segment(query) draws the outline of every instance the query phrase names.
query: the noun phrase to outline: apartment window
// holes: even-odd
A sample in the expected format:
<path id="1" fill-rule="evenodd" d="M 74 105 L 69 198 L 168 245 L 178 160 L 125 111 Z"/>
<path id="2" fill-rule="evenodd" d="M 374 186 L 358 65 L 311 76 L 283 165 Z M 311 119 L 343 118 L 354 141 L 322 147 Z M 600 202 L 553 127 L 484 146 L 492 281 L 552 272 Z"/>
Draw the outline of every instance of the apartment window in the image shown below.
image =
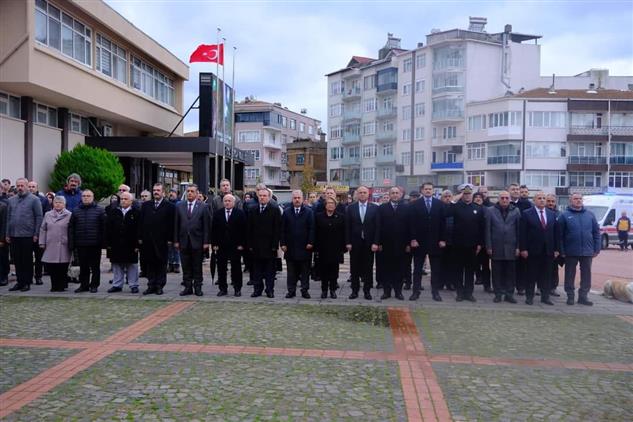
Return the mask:
<path id="1" fill-rule="evenodd" d="M 287 164 L 288 160 L 288 156 L 286 152 L 281 152 L 281 164 Z"/>
<path id="2" fill-rule="evenodd" d="M 364 101 L 364 111 L 367 112 L 371 112 L 376 110 L 376 99 L 374 98 L 370 99 L 368 99 Z"/>
<path id="3" fill-rule="evenodd" d="M 506 112 L 492 113 L 488 114 L 488 127 L 491 128 L 498 127 L 517 126 L 521 126 L 522 120 L 522 112 L 518 111 L 511 112 Z"/>
<path id="4" fill-rule="evenodd" d="M 402 134 L 402 141 L 409 141 L 411 138 L 411 129 L 403 129 Z"/>
<path id="5" fill-rule="evenodd" d="M 0 92 L 0 114 L 7 115 L 16 118 L 20 119 L 20 98 L 15 96 L 10 95 L 6 93 Z"/>
<path id="6" fill-rule="evenodd" d="M 458 91 L 463 88 L 463 72 L 442 72 L 433 76 L 433 92 Z"/>
<path id="7" fill-rule="evenodd" d="M 376 168 L 373 167 L 369 168 L 362 168 L 361 171 L 361 177 L 362 181 L 374 181 L 375 179 L 375 169 Z"/>
<path id="8" fill-rule="evenodd" d="M 415 104 L 415 117 L 419 117 L 424 116 L 425 112 L 425 104 L 423 103 L 419 103 Z"/>
<path id="9" fill-rule="evenodd" d="M 107 38 L 97 33 L 95 55 L 96 69 L 104 74 L 122 82 L 127 84 L 127 55 L 125 50 L 113 43 Z"/>
<path id="10" fill-rule="evenodd" d="M 108 136 L 113 136 L 113 128 L 111 124 L 107 123 L 103 123 L 102 126 L 102 132 L 103 136 L 110 137 Z M 86 133 L 88 132 L 88 128 L 86 124 Z M 86 118 L 86 123 L 88 122 Z"/>
<path id="11" fill-rule="evenodd" d="M 330 105 L 330 111 L 329 116 L 332 117 L 337 117 L 342 115 L 342 113 L 343 109 L 342 104 L 332 104 L 334 105 Z M 291 126 L 293 121 L 294 120 L 290 120 Z"/>
<path id="12" fill-rule="evenodd" d="M 240 131 L 238 134 L 238 142 L 260 142 L 260 132 L 258 131 Z"/>
<path id="13" fill-rule="evenodd" d="M 385 97 L 383 100 L 383 108 L 384 110 L 388 110 L 393 108 L 393 97 Z"/>
<path id="14" fill-rule="evenodd" d="M 332 96 L 341 94 L 344 90 L 344 82 L 340 81 L 336 81 L 331 83 L 330 88 L 330 95 L 332 95 Z"/>
<path id="15" fill-rule="evenodd" d="M 488 164 L 517 164 L 521 162 L 521 148 L 520 143 L 507 143 L 502 144 L 488 144 L 487 161 Z"/>
<path id="16" fill-rule="evenodd" d="M 415 89 L 416 93 L 419 93 L 424 91 L 425 89 L 425 80 L 419 80 L 415 82 Z"/>
<path id="17" fill-rule="evenodd" d="M 314 133 L 314 127 L 312 125 L 308 125 L 308 133 L 309 135 L 313 135 Z"/>
<path id="18" fill-rule="evenodd" d="M 299 124 L 299 131 L 301 132 L 305 132 L 305 123 L 301 122 Z"/>
<path id="19" fill-rule="evenodd" d="M 282 134 L 281 137 L 282 145 L 286 145 L 288 140 L 288 136 L 286 134 Z"/>
<path id="20" fill-rule="evenodd" d="M 456 130 L 456 126 L 447 126 L 449 127 L 445 127 L 442 129 L 443 139 L 450 139 L 455 138 L 457 137 Z"/>
<path id="21" fill-rule="evenodd" d="M 383 181 L 385 179 L 392 179 L 393 175 L 393 169 L 390 167 L 384 167 L 382 170 Z"/>
<path id="22" fill-rule="evenodd" d="M 555 128 L 566 128 L 566 112 L 535 111 L 531 111 L 528 115 L 528 125 L 532 127 Z"/>
<path id="23" fill-rule="evenodd" d="M 476 186 L 485 186 L 485 173 L 483 172 L 467 172 L 467 183 L 469 183 Z"/>
<path id="24" fill-rule="evenodd" d="M 389 156 L 393 155 L 393 144 L 384 144 L 382 147 L 382 155 L 385 156 Z"/>
<path id="25" fill-rule="evenodd" d="M 412 59 L 410 58 L 408 58 L 403 61 L 403 72 L 406 73 L 411 72 L 412 68 Z"/>
<path id="26" fill-rule="evenodd" d="M 371 122 L 367 122 L 363 123 L 363 135 L 371 135 L 375 134 L 376 126 L 375 122 L 373 121 Z"/>
<path id="27" fill-rule="evenodd" d="M 458 45 L 450 45 L 450 46 L 434 49 L 433 54 L 434 55 L 433 62 L 433 70 L 439 70 L 451 68 L 462 68 L 464 65 L 464 48 Z"/>
<path id="28" fill-rule="evenodd" d="M 383 121 L 382 130 L 384 132 L 392 132 L 394 129 L 394 122 L 392 121 L 385 121 L 384 123 Z"/>
<path id="29" fill-rule="evenodd" d="M 369 90 L 375 88 L 376 75 L 371 75 L 369 76 L 365 76 L 364 79 L 364 88 L 365 90 Z"/>
<path id="30" fill-rule="evenodd" d="M 362 157 L 365 158 L 372 158 L 376 156 L 376 145 L 364 145 L 362 151 Z"/>
<path id="31" fill-rule="evenodd" d="M 411 83 L 404 83 L 402 89 L 402 95 L 406 96 L 411 94 Z"/>
<path id="32" fill-rule="evenodd" d="M 347 149 L 347 156 L 350 158 L 359 158 L 360 156 L 360 147 L 356 146 L 355 147 L 351 147 Z"/>
<path id="33" fill-rule="evenodd" d="M 275 161 L 277 159 L 277 155 L 275 151 L 268 151 L 268 159 L 272 161 Z"/>
<path id="34" fill-rule="evenodd" d="M 281 118 L 281 123 L 284 128 L 287 127 L 287 122 L 288 124 L 287 119 L 288 121 L 287 117 L 283 116 Z"/>
<path id="35" fill-rule="evenodd" d="M 342 154 L 343 152 L 342 147 L 333 147 L 331 148 L 330 149 L 330 159 L 333 160 L 339 160 L 342 158 Z"/>
<path id="36" fill-rule="evenodd" d="M 258 168 L 252 168 L 246 167 L 244 171 L 245 171 L 245 178 L 248 179 L 256 179 L 260 177 L 260 169 Z"/>
<path id="37" fill-rule="evenodd" d="M 416 69 L 418 69 L 422 68 L 426 66 L 426 54 L 424 53 L 418 53 L 416 56 Z"/>
<path id="38" fill-rule="evenodd" d="M 85 135 L 87 136 L 89 133 L 89 124 L 88 119 L 79 115 L 72 113 L 74 114 L 70 114 L 70 128 L 73 132 Z M 103 136 L 106 136 L 104 132 Z"/>
<path id="39" fill-rule="evenodd" d="M 475 143 L 471 144 L 467 144 L 467 156 L 468 160 L 481 160 L 485 159 L 485 144 L 483 143 Z"/>
<path id="40" fill-rule="evenodd" d="M 345 135 L 352 135 L 356 136 L 360 135 L 360 129 L 361 131 L 360 124 L 351 124 L 346 126 L 345 127 Z"/>
<path id="41" fill-rule="evenodd" d="M 173 80 L 169 78 L 149 64 L 135 56 L 131 56 L 130 72 L 131 78 L 131 84 L 133 88 L 138 90 L 162 103 L 173 106 L 175 103 L 175 93 Z"/>
<path id="42" fill-rule="evenodd" d="M 470 131 L 481 130 L 486 128 L 486 119 L 485 115 L 474 115 L 476 116 L 472 116 L 468 117 L 468 130 Z"/>
<path id="43" fill-rule="evenodd" d="M 424 151 L 415 151 L 414 154 L 414 164 L 417 165 L 422 165 L 424 162 Z"/>
<path id="44" fill-rule="evenodd" d="M 424 138 L 424 131 L 425 133 L 424 127 L 416 127 L 415 130 L 415 140 L 423 140 Z"/>
<path id="45" fill-rule="evenodd" d="M 609 187 L 618 188 L 633 188 L 633 172 L 609 172 Z"/>
<path id="46" fill-rule="evenodd" d="M 33 104 L 34 114 L 34 119 L 35 123 L 57 128 L 57 109 L 44 105 L 35 103 Z"/>
<path id="47" fill-rule="evenodd" d="M 402 152 L 401 155 L 401 164 L 406 166 L 410 165 L 411 161 L 411 153 L 409 152 Z"/>
<path id="48" fill-rule="evenodd" d="M 260 161 L 260 150 L 247 150 L 247 152 L 248 152 L 253 156 L 255 161 Z"/>
<path id="49" fill-rule="evenodd" d="M 338 139 L 342 138 L 343 134 L 342 128 L 339 126 L 334 126 L 330 128 L 330 139 Z"/>
<path id="50" fill-rule="evenodd" d="M 567 144 L 558 142 L 526 142 L 526 158 L 560 158 L 566 156 L 567 148 Z"/>
<path id="51" fill-rule="evenodd" d="M 567 176 L 565 171 L 525 171 L 523 175 L 523 183 L 529 187 L 562 187 L 567 186 L 566 180 Z"/>
<path id="52" fill-rule="evenodd" d="M 289 128 L 293 130 L 296 130 L 296 120 L 294 119 L 290 119 L 289 124 Z"/>
<path id="53" fill-rule="evenodd" d="M 600 172 L 569 172 L 569 187 L 601 187 L 602 185 L 601 180 L 602 176 Z"/>
<path id="54" fill-rule="evenodd" d="M 404 106 L 401 108 L 402 112 L 402 120 L 410 120 L 411 118 L 411 106 Z"/>
<path id="55" fill-rule="evenodd" d="M 305 154 L 297 154 L 296 157 L 296 165 L 304 165 L 305 161 Z"/>
<path id="56" fill-rule="evenodd" d="M 433 119 L 450 118 L 461 118 L 463 115 L 463 98 L 445 98 L 432 101 L 432 115 Z"/>
<path id="57" fill-rule="evenodd" d="M 39 42 L 62 52 L 63 54 L 89 66 L 91 65 L 91 29 L 86 26 L 82 23 L 45 0 L 36 0 L 35 5 L 35 39 Z"/>

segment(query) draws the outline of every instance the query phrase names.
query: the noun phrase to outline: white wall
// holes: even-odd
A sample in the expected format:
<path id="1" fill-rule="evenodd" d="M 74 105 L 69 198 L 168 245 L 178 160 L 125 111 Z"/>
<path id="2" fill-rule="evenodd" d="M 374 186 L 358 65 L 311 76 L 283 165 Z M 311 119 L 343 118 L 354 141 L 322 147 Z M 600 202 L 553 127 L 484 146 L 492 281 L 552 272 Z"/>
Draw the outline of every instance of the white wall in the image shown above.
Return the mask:
<path id="1" fill-rule="evenodd" d="M 70 132 L 68 138 L 68 149 L 69 151 L 73 149 L 76 145 L 85 143 L 85 139 L 84 135 L 79 134 L 72 132 Z"/>
<path id="2" fill-rule="evenodd" d="M 50 175 L 54 167 L 55 162 L 61 151 L 61 130 L 37 124 L 35 124 L 33 138 L 33 179 L 38 182 L 41 191 L 49 191 L 48 185 L 50 181 Z"/>
<path id="3" fill-rule="evenodd" d="M 8 178 L 13 182 L 18 178 L 24 176 L 24 122 L 20 120 L 4 116 L 0 116 L 0 178 Z"/>

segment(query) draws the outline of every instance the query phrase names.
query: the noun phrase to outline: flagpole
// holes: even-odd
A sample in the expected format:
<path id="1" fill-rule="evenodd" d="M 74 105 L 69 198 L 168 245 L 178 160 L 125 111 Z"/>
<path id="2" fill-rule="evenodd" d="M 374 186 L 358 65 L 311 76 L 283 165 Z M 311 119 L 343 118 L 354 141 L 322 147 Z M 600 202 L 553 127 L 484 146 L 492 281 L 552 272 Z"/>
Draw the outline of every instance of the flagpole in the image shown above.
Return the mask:
<path id="1" fill-rule="evenodd" d="M 231 127 L 231 146 L 230 169 L 230 179 L 233 186 L 235 186 L 234 175 L 234 156 L 235 134 L 235 98 L 236 94 L 235 83 L 235 57 L 237 48 L 234 45 L 233 49 L 232 66 L 232 80 L 231 87 L 233 95 L 232 94 L 231 121 L 230 119 Z"/>
<path id="2" fill-rule="evenodd" d="M 227 91 L 225 81 L 225 67 L 223 64 L 222 69 L 222 82 L 223 80 L 222 89 L 222 108 L 221 106 L 222 114 L 222 154 L 221 169 L 220 171 L 222 180 L 226 177 L 225 172 L 225 164 L 226 142 L 226 133 L 225 110 L 226 100 L 225 96 Z M 226 45 L 226 38 L 222 37 L 223 46 Z"/>
<path id="3" fill-rule="evenodd" d="M 217 50 L 216 59 L 216 98 L 214 110 L 214 114 L 218 110 L 219 98 L 219 68 L 220 46 L 220 38 L 221 28 L 219 27 L 217 28 L 216 45 Z M 217 188 L 219 188 L 218 171 L 218 149 L 219 145 L 218 132 L 218 124 L 217 119 L 215 119 L 214 126 L 214 133 L 213 133 L 215 144 L 214 171 L 214 185 L 217 193 Z M 219 115 L 219 110 L 217 114 Z"/>

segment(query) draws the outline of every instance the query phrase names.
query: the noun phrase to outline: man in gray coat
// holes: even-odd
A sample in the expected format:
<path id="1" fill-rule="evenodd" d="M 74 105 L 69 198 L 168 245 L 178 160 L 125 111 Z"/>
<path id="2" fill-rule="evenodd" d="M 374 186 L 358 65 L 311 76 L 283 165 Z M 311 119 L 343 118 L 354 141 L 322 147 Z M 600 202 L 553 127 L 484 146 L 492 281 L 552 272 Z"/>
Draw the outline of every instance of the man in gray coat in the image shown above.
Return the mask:
<path id="1" fill-rule="evenodd" d="M 505 301 L 511 303 L 517 303 L 513 296 L 516 276 L 516 260 L 519 255 L 519 234 L 521 213 L 518 208 L 510 206 L 510 194 L 506 191 L 501 191 L 497 204 L 487 209 L 485 216 L 486 223 L 485 234 L 485 240 L 486 248 L 492 262 L 492 278 L 495 296 L 494 302 L 499 303 L 505 294 Z"/>
<path id="2" fill-rule="evenodd" d="M 8 290 L 12 291 L 28 291 L 32 282 L 33 276 L 33 242 L 38 242 L 39 232 L 43 217 L 41 203 L 39 199 L 28 191 L 28 180 L 25 178 L 18 178 L 16 182 L 17 195 L 9 199 L 8 203 L 7 220 L 6 242 L 10 244 L 13 259 L 16 269 L 17 283 Z"/>

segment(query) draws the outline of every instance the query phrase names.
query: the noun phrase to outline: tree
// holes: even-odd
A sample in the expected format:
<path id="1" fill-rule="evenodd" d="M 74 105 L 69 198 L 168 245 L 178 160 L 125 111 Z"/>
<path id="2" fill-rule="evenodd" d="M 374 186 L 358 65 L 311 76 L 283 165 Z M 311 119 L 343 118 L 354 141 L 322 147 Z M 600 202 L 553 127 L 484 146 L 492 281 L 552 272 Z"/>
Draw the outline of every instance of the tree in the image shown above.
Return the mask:
<path id="1" fill-rule="evenodd" d="M 302 181 L 300 187 L 303 193 L 307 196 L 310 192 L 314 190 L 314 172 L 312 167 L 306 164 L 302 173 Z"/>
<path id="2" fill-rule="evenodd" d="M 106 197 L 116 192 L 120 184 L 124 183 L 125 179 L 123 168 L 117 156 L 103 149 L 90 147 L 90 146 L 79 144 L 70 151 L 62 152 L 58 158 L 51 176 L 50 188 L 54 191 L 62 190 L 70 173 L 76 173 L 80 175 L 82 180 L 82 189 L 88 189 L 92 190 L 97 201 Z"/>

